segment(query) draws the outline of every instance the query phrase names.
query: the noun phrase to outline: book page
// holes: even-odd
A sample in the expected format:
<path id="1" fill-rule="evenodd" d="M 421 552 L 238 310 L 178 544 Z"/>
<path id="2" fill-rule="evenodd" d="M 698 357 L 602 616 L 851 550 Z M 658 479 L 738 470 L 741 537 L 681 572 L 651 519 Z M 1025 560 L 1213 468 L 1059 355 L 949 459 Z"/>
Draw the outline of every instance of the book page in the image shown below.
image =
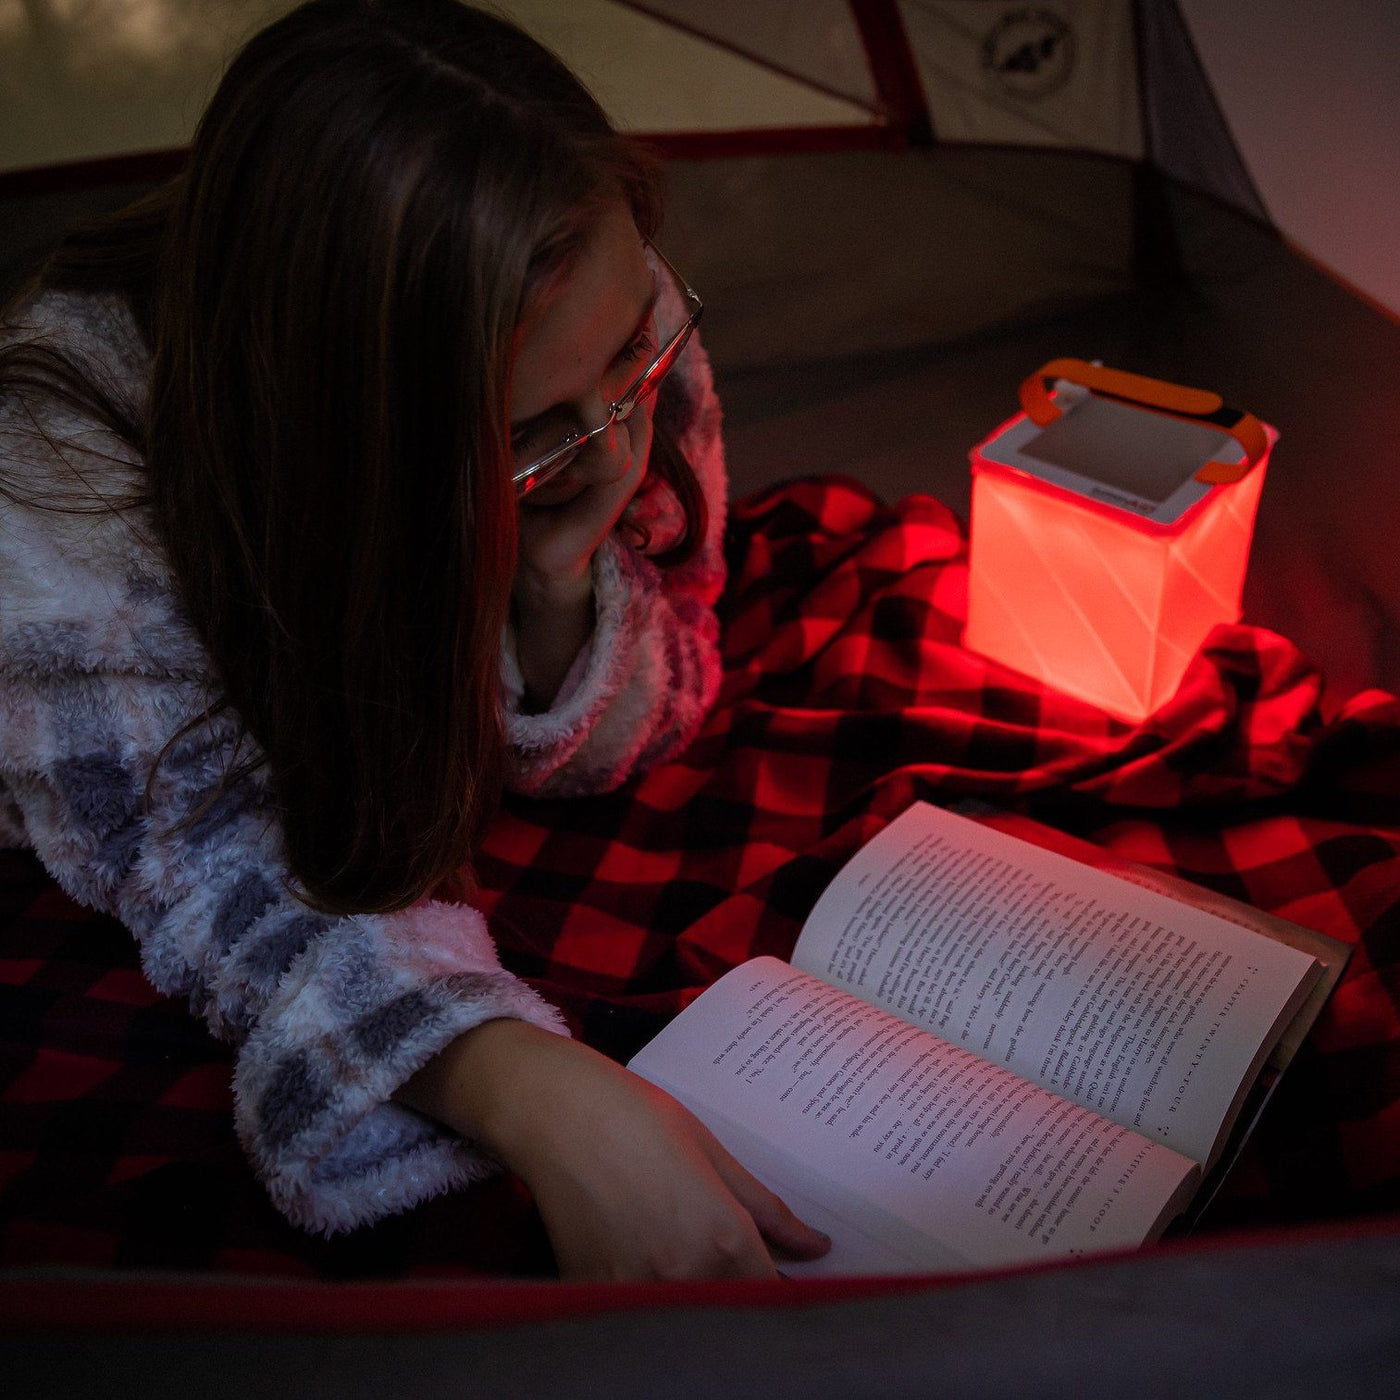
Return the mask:
<path id="1" fill-rule="evenodd" d="M 793 963 L 1090 1109 L 1210 1165 L 1253 1076 L 1319 973 L 1314 959 L 1213 915 L 921 802 L 859 850 L 819 900 L 793 953 Z"/>
<path id="2" fill-rule="evenodd" d="M 773 958 L 757 958 L 725 975 L 632 1060 L 630 1067 L 688 1105 L 745 1166 L 779 1194 L 807 1205 L 807 1218 L 834 1237 L 833 1251 L 818 1267 L 783 1264 L 785 1272 L 848 1272 L 979 1267 L 1137 1246 L 1156 1235 L 1184 1205 L 1200 1176 L 1194 1163 Z"/>
<path id="3" fill-rule="evenodd" d="M 966 811 L 961 803 L 958 810 L 985 825 L 1062 854 L 1127 881 L 1154 890 L 1304 952 L 1321 963 L 1322 970 L 1296 1015 L 1288 1024 L 1268 1058 L 1268 1065 L 1282 1072 L 1290 1064 L 1341 977 L 1354 949 L 1344 942 L 1159 869 L 1135 863 L 1108 850 L 1021 816 L 982 803 L 967 803 L 978 810 Z"/>

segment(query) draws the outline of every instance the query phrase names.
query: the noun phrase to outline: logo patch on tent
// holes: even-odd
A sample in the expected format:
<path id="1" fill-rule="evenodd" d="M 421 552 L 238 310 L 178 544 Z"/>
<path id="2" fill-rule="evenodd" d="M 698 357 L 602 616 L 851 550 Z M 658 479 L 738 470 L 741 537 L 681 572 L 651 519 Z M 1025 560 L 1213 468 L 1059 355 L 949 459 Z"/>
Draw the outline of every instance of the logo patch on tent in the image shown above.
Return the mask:
<path id="1" fill-rule="evenodd" d="M 1070 77 L 1074 63 L 1074 35 L 1068 22 L 1054 11 L 1042 8 L 1026 8 L 1004 14 L 990 30 L 982 44 L 982 65 L 1007 95 L 1023 99 L 1040 99 L 1062 88 Z"/>

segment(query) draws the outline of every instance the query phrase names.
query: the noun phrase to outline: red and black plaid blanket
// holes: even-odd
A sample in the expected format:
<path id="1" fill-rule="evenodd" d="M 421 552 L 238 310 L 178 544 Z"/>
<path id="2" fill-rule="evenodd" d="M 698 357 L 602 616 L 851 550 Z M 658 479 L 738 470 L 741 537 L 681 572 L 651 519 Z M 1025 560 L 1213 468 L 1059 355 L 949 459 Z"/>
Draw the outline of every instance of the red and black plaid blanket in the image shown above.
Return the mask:
<path id="1" fill-rule="evenodd" d="M 1210 1216 L 1213 1228 L 1400 1210 L 1400 699 L 1366 691 L 1324 719 L 1319 674 L 1282 638 L 1247 627 L 1219 628 L 1166 708 L 1134 729 L 964 651 L 965 539 L 954 516 L 929 497 L 885 507 L 856 483 L 830 478 L 780 486 L 737 506 L 729 529 L 730 585 L 720 604 L 727 675 L 718 707 L 683 757 L 603 798 L 506 802 L 481 859 L 482 899 L 506 963 L 564 1009 L 580 1037 L 624 1059 L 721 972 L 758 952 L 787 955 L 815 898 L 842 862 L 913 800 L 985 799 L 1358 945 L 1342 983 Z M 0 1265 L 65 1263 L 337 1278 L 548 1272 L 549 1249 L 522 1185 L 506 1176 L 331 1242 L 305 1236 L 277 1216 L 250 1173 L 232 1133 L 229 1056 L 179 1004 L 157 997 L 143 982 L 129 935 L 66 899 L 28 852 L 0 856 Z"/>

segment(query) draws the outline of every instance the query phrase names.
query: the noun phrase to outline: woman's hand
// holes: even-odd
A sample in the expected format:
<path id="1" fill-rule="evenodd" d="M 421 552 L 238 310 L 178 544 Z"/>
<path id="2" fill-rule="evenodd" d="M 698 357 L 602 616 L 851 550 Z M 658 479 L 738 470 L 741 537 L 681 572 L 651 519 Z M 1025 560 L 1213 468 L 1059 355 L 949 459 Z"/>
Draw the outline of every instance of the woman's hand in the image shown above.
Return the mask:
<path id="1" fill-rule="evenodd" d="M 650 415 L 646 405 L 610 435 L 621 440 L 590 446 L 577 464 L 521 502 L 518 511 L 519 559 L 513 593 L 517 650 L 529 709 L 546 709 L 594 626 L 591 561 L 598 547 L 614 526 L 642 482 L 650 449 Z"/>
<path id="2" fill-rule="evenodd" d="M 810 1259 L 827 1252 L 829 1240 L 800 1221 L 781 1200 L 738 1164 L 696 1117 L 672 1097 L 588 1047 L 520 1020 L 486 1022 L 453 1044 L 462 1051 L 436 1088 L 450 1100 L 451 1125 L 490 1147 L 530 1188 L 549 1234 L 563 1278 L 622 1280 L 777 1276 L 766 1242 L 788 1257 Z"/>
<path id="3" fill-rule="evenodd" d="M 640 486 L 649 456 L 651 439 L 649 405 L 642 405 L 625 424 L 615 427 L 612 433 L 622 440 L 614 444 L 593 444 L 585 450 L 585 459 L 596 453 L 601 462 L 580 461 L 568 467 L 563 475 L 523 499 L 518 510 L 519 550 L 515 593 L 544 597 L 566 593 L 589 575 L 592 557 Z"/>

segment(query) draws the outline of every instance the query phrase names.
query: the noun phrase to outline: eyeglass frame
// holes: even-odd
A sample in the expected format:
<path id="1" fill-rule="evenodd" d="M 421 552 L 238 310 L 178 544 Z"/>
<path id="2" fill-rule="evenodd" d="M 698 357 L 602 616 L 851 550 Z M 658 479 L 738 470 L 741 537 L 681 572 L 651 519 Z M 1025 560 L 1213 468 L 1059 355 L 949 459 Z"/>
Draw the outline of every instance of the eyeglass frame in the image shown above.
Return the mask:
<path id="1" fill-rule="evenodd" d="M 671 371 L 703 314 L 704 304 L 696 292 L 659 249 L 647 239 L 646 245 L 657 257 L 683 292 L 685 299 L 693 308 L 676 332 L 626 388 L 618 399 L 609 403 L 607 420 L 594 429 L 569 434 L 563 442 L 512 475 L 517 500 L 521 500 L 562 472 L 590 442 L 619 423 L 625 423 Z"/>

